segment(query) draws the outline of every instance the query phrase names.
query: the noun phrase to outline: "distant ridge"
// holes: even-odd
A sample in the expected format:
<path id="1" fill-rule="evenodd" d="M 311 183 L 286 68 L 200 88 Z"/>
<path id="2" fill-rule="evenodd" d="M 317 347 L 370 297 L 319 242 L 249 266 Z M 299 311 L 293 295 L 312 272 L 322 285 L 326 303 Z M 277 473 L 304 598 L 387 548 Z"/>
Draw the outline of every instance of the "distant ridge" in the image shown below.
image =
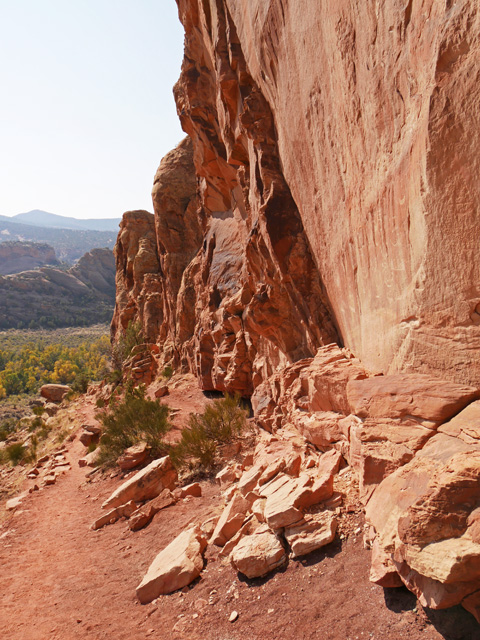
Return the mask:
<path id="1" fill-rule="evenodd" d="M 10 217 L 4 216 L 0 216 L 2 220 L 35 226 L 61 229 L 80 230 L 105 231 L 113 231 L 118 232 L 118 227 L 122 218 L 88 219 L 80 219 L 58 215 L 41 210 L 34 210 L 27 212 L 18 214 Z"/>
<path id="2" fill-rule="evenodd" d="M 64 262 L 73 263 L 86 253 L 93 249 L 106 247 L 112 249 L 116 241 L 119 229 L 110 230 L 72 229 L 41 226 L 19 222 L 17 217 L 0 216 L 0 242 L 11 241 L 28 241 L 40 243 L 47 243 L 54 248 L 58 259 Z"/>

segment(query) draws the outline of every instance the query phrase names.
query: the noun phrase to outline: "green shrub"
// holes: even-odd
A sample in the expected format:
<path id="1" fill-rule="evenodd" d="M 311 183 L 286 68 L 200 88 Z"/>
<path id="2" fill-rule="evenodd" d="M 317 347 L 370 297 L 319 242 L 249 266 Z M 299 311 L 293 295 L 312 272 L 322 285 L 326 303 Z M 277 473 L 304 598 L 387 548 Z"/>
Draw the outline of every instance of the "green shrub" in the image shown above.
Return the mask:
<path id="1" fill-rule="evenodd" d="M 118 370 L 121 371 L 123 363 L 129 358 L 134 347 L 138 345 L 144 344 L 145 340 L 142 328 L 141 322 L 137 321 L 130 321 L 128 324 L 126 329 L 112 346 L 112 362 L 114 370 Z"/>
<path id="2" fill-rule="evenodd" d="M 26 456 L 26 450 L 21 442 L 17 442 L 8 446 L 5 450 L 7 459 L 11 462 L 14 466 L 19 464 Z"/>
<path id="3" fill-rule="evenodd" d="M 33 406 L 32 409 L 33 414 L 36 416 L 42 416 L 45 411 L 45 408 L 42 406 Z"/>
<path id="4" fill-rule="evenodd" d="M 15 419 L 10 418 L 3 421 L 0 427 L 0 441 L 4 441 L 16 430 L 18 423 Z"/>
<path id="5" fill-rule="evenodd" d="M 216 400 L 206 408 L 202 414 L 191 414 L 189 421 L 189 426 L 183 430 L 181 440 L 171 453 L 174 463 L 179 467 L 195 464 L 205 469 L 210 469 L 214 466 L 218 445 L 229 442 L 241 434 L 246 424 L 246 412 L 240 406 L 240 397 L 227 394 L 225 398 Z"/>
<path id="6" fill-rule="evenodd" d="M 98 414 L 104 428 L 100 443 L 99 463 L 108 466 L 115 464 L 116 460 L 123 452 L 127 448 L 141 442 L 145 442 L 151 447 L 152 455 L 157 456 L 166 452 L 167 447 L 163 441 L 163 437 L 172 427 L 168 419 L 169 409 L 166 405 L 145 398 L 145 387 L 142 385 L 134 389 L 130 388 L 126 391 L 123 401 L 114 400 L 108 410 Z"/>
<path id="7" fill-rule="evenodd" d="M 81 394 L 86 393 L 90 380 L 89 376 L 85 373 L 79 373 L 75 378 L 75 379 L 71 385 L 72 390 Z"/>
<path id="8" fill-rule="evenodd" d="M 39 440 L 46 440 L 51 430 L 51 427 L 46 425 L 47 424 L 43 424 L 40 429 L 37 433 L 37 436 Z"/>
<path id="9" fill-rule="evenodd" d="M 100 397 L 98 399 L 97 397 L 96 404 L 95 402 L 97 408 L 104 408 L 106 403 L 105 402 L 104 398 Z"/>
<path id="10" fill-rule="evenodd" d="M 174 371 L 172 367 L 173 366 L 168 365 L 163 369 L 162 374 L 162 376 L 167 379 L 170 379 L 173 375 Z"/>

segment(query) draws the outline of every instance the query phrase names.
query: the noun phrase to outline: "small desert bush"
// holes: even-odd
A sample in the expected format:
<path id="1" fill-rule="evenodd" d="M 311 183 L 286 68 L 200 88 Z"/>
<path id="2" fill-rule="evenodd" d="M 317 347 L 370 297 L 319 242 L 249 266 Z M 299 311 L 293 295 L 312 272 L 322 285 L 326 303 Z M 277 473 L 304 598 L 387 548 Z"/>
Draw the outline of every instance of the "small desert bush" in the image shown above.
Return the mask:
<path id="1" fill-rule="evenodd" d="M 26 455 L 26 450 L 21 442 L 17 442 L 8 446 L 5 450 L 6 458 L 10 461 L 13 466 L 17 465 L 25 459 Z"/>
<path id="2" fill-rule="evenodd" d="M 163 441 L 163 437 L 172 428 L 168 418 L 170 409 L 164 404 L 145 398 L 145 387 L 142 385 L 136 388 L 128 388 L 123 399 L 114 401 L 107 409 L 97 415 L 104 427 L 100 443 L 99 463 L 108 466 L 115 464 L 116 459 L 123 453 L 125 449 L 141 442 L 145 442 L 150 446 L 152 455 L 156 456 L 166 452 L 167 448 Z"/>
<path id="3" fill-rule="evenodd" d="M 14 419 L 10 418 L 3 421 L 0 426 L 0 441 L 6 441 L 9 436 L 17 430 L 18 422 Z"/>
<path id="4" fill-rule="evenodd" d="M 82 394 L 86 393 L 90 381 L 90 377 L 84 372 L 77 375 L 75 379 L 71 385 L 72 391 Z"/>
<path id="5" fill-rule="evenodd" d="M 162 376 L 167 379 L 170 379 L 173 375 L 174 371 L 172 366 L 168 365 L 166 365 L 162 372 Z"/>
<path id="6" fill-rule="evenodd" d="M 112 361 L 113 369 L 121 372 L 123 367 L 123 363 L 129 358 L 135 346 L 141 345 L 146 341 L 143 332 L 141 322 L 137 321 L 130 321 L 125 330 L 114 343 L 112 347 L 112 353 L 111 357 Z"/>
<path id="7" fill-rule="evenodd" d="M 240 407 L 240 399 L 239 395 L 231 396 L 227 394 L 225 398 L 216 400 L 206 408 L 202 414 L 191 414 L 188 427 L 183 430 L 181 439 L 178 445 L 172 450 L 171 455 L 175 464 L 179 467 L 190 466 L 199 466 L 204 469 L 211 469 L 215 464 L 218 445 L 230 442 L 241 434 L 246 424 L 246 411 Z"/>

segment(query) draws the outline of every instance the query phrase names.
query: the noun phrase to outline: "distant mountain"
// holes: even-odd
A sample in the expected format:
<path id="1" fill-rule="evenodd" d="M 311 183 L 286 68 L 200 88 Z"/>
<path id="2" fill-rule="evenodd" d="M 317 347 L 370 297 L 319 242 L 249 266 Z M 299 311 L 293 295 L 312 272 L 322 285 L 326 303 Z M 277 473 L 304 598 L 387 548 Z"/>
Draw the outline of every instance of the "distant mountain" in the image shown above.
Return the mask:
<path id="1" fill-rule="evenodd" d="M 33 226 L 66 229 L 104 231 L 113 231 L 118 232 L 118 227 L 122 218 L 106 219 L 79 219 L 71 217 L 67 217 L 39 210 L 33 210 L 28 212 L 15 215 L 9 218 L 12 222 L 16 222 Z M 0 217 L 5 219 L 5 216 Z"/>
<path id="2" fill-rule="evenodd" d="M 72 264 L 86 253 L 95 248 L 107 248 L 112 249 L 116 241 L 118 228 L 110 231 L 60 228 L 49 226 L 38 226 L 18 222 L 18 216 L 13 217 L 0 216 L 0 241 L 28 241 L 42 243 L 47 243 L 55 249 L 56 256 L 59 260 Z"/>

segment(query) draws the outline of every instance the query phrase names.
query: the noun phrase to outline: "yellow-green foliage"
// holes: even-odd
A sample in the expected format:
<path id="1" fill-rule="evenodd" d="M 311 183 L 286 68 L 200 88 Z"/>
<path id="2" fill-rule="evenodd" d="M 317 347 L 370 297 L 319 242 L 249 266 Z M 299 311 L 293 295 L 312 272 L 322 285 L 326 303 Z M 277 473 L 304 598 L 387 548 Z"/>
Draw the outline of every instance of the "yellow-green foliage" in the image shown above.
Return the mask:
<path id="1" fill-rule="evenodd" d="M 17 347 L 6 345 L 0 341 L 0 398 L 25 393 L 29 394 L 36 393 L 42 384 L 50 383 L 73 384 L 77 378 L 88 378 L 88 380 L 99 380 L 107 369 L 110 351 L 109 338 L 105 335 L 92 341 L 85 341 L 73 346 L 62 344 L 49 344 L 43 339 L 26 343 Z"/>

